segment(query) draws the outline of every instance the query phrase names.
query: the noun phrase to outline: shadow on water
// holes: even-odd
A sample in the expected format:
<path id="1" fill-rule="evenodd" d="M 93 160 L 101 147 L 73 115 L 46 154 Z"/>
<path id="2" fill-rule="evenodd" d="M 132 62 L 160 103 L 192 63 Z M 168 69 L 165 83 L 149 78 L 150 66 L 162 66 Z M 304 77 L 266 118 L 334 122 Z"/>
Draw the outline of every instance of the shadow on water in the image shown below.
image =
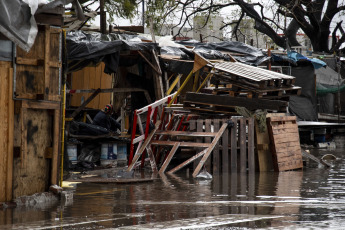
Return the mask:
<path id="1" fill-rule="evenodd" d="M 272 172 L 264 172 L 251 175 L 238 173 L 218 175 L 213 175 L 213 180 L 203 180 L 195 179 L 185 171 L 175 175 L 161 175 L 160 179 L 152 182 L 133 184 L 97 184 L 87 183 L 75 184 L 71 189 L 74 195 L 73 202 L 60 201 L 56 204 L 35 205 L 30 207 L 7 208 L 0 211 L 0 229 L 105 229 L 109 228 L 132 229 L 215 229 L 219 228 L 244 229 L 252 228 L 261 229 L 290 229 L 305 228 L 319 229 L 323 228 L 334 229 L 342 229 L 342 225 L 345 221 L 345 168 L 341 150 L 330 152 L 338 157 L 332 168 L 328 169 L 310 165 L 302 170 L 276 173 Z M 315 150 L 314 154 L 321 156 L 326 153 L 330 153 Z M 146 177 L 151 175 L 146 173 Z"/>

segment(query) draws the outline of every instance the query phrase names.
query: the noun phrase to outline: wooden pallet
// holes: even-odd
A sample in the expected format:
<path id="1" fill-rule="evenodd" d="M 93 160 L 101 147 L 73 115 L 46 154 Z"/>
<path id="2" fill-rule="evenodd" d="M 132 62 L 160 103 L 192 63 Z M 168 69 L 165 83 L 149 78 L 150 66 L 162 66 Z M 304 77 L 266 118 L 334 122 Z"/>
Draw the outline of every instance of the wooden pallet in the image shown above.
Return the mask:
<path id="1" fill-rule="evenodd" d="M 208 112 L 212 112 L 232 114 L 236 114 L 236 107 L 244 107 L 249 110 L 264 109 L 271 111 L 280 111 L 284 112 L 288 103 L 284 101 L 259 99 L 255 98 L 250 99 L 246 98 L 235 98 L 224 96 L 208 94 L 192 93 L 187 93 L 184 103 L 184 107 L 193 110 L 198 110 Z"/>
<path id="2" fill-rule="evenodd" d="M 270 142 L 270 146 L 273 157 L 274 171 L 284 171 L 303 168 L 302 154 L 301 152 L 299 134 L 295 116 L 280 116 L 278 117 L 271 117 L 267 118 L 267 123 L 271 144 Z"/>

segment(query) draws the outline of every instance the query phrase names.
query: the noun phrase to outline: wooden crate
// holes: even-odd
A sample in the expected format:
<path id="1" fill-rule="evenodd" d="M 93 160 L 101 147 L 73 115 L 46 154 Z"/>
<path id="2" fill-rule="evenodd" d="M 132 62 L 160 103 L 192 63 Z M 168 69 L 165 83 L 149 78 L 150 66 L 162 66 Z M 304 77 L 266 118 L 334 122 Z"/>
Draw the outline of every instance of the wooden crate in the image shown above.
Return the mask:
<path id="1" fill-rule="evenodd" d="M 284 171 L 303 168 L 302 154 L 301 152 L 299 134 L 295 116 L 281 116 L 277 117 L 269 117 L 267 120 L 268 129 L 271 143 L 270 144 L 271 151 L 273 155 L 273 162 L 275 171 Z"/>

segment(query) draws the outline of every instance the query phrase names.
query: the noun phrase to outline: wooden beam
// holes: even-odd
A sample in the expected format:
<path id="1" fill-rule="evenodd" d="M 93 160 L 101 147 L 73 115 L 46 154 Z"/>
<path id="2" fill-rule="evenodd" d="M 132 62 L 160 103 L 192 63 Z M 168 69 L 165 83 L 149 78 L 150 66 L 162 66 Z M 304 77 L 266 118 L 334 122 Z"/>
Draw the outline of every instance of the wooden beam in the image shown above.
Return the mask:
<path id="1" fill-rule="evenodd" d="M 158 75 L 161 75 L 162 73 L 149 61 L 141 51 L 137 51 L 139 54 L 151 67 Z"/>
<path id="2" fill-rule="evenodd" d="M 35 109 L 52 110 L 60 110 L 60 102 L 43 101 L 39 101 L 23 100 L 20 100 L 15 102 L 18 103 L 19 103 L 20 106 L 20 103 L 22 108 Z"/>
<path id="3" fill-rule="evenodd" d="M 44 64 L 44 60 L 42 59 L 31 59 L 19 57 L 16 57 L 16 64 L 21 65 L 39 66 L 43 66 Z"/>
<path id="4" fill-rule="evenodd" d="M 176 142 L 173 147 L 169 153 L 162 166 L 160 170 L 159 169 L 159 173 L 164 173 L 172 158 L 176 152 L 180 145 L 180 143 L 178 142 Z"/>
<path id="5" fill-rule="evenodd" d="M 255 140 L 254 133 L 254 118 L 249 118 L 248 121 L 248 165 L 250 175 L 255 173 L 255 162 L 254 145 L 254 138 Z"/>
<path id="6" fill-rule="evenodd" d="M 26 108 L 22 108 L 21 111 L 21 147 L 21 167 L 24 168 L 25 168 L 26 163 L 27 149 L 27 121 L 26 117 L 27 113 L 27 109 Z"/>
<path id="7" fill-rule="evenodd" d="M 174 168 L 167 172 L 168 174 L 172 174 L 179 170 L 185 166 L 196 160 L 202 156 L 207 152 L 207 149 L 205 149 L 203 150 L 197 154 L 190 158 Z"/>
<path id="8" fill-rule="evenodd" d="M 100 92 L 101 90 L 99 87 L 87 100 L 72 113 L 69 118 L 73 118 L 77 115 L 78 115 L 80 111 L 84 109 Z"/>
<path id="9" fill-rule="evenodd" d="M 231 129 L 231 141 L 230 139 L 231 145 L 231 161 L 231 166 L 230 170 L 232 174 L 233 173 L 237 172 L 237 133 L 238 127 L 237 129 L 238 121 L 239 120 L 232 118 L 234 125 Z"/>
<path id="10" fill-rule="evenodd" d="M 14 107 L 14 102 L 12 98 L 13 96 L 13 78 L 12 80 L 13 72 L 13 68 L 9 68 L 8 75 L 8 88 L 9 86 L 8 95 L 8 135 L 7 133 L 8 137 L 7 164 L 7 168 L 6 185 L 6 200 L 8 201 L 12 200 L 13 182 L 13 160 L 14 156 L 13 156 L 14 134 L 14 113 L 13 115 Z"/>
<path id="11" fill-rule="evenodd" d="M 195 178 L 198 174 L 211 153 L 218 142 L 220 138 L 226 129 L 228 125 L 227 123 L 224 123 L 218 132 L 217 135 L 212 142 L 210 146 L 207 150 L 207 152 L 206 152 L 196 168 L 193 173 L 193 177 Z"/>
<path id="12" fill-rule="evenodd" d="M 58 163 L 59 149 L 60 131 L 60 110 L 55 110 L 54 115 L 54 121 L 53 140 L 53 145 L 52 149 L 53 153 L 52 160 L 51 182 L 51 184 L 57 184 L 58 180 Z"/>
<path id="13" fill-rule="evenodd" d="M 180 136 L 198 137 L 214 137 L 218 134 L 214 132 L 198 132 L 180 131 L 157 131 L 156 134 L 163 135 Z"/>
<path id="14" fill-rule="evenodd" d="M 211 143 L 202 143 L 186 142 L 180 142 L 180 146 L 183 147 L 187 147 L 202 148 L 206 148 L 211 146 Z M 175 146 L 173 145 L 177 142 L 175 141 L 163 141 L 155 140 L 151 142 L 152 145 L 156 145 L 171 146 Z"/>
<path id="15" fill-rule="evenodd" d="M 46 26 L 45 27 L 45 36 L 44 61 L 44 98 L 45 100 L 49 100 L 48 96 L 49 94 L 49 90 L 47 90 L 50 86 L 50 68 L 49 64 L 50 60 L 50 26 L 48 25 Z"/>
<path id="16" fill-rule="evenodd" d="M 238 134 L 239 136 L 240 154 L 240 172 L 246 172 L 247 168 L 247 154 L 246 149 L 247 151 L 246 144 L 246 118 L 240 118 L 240 126 Z"/>
<path id="17" fill-rule="evenodd" d="M 133 158 L 130 165 L 129 165 L 127 170 L 128 172 L 132 170 L 133 169 L 135 164 L 146 148 L 150 143 L 152 138 L 157 130 L 160 124 L 160 120 L 159 122 L 158 120 L 155 126 L 155 129 L 150 133 L 143 144 L 137 152 Z"/>

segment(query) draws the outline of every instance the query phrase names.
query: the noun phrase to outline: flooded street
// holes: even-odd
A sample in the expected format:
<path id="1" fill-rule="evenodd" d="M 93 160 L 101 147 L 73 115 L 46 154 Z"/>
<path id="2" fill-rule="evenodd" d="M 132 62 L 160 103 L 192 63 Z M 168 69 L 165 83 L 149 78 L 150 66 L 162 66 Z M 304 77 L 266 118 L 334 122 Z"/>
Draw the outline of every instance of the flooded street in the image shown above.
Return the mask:
<path id="1" fill-rule="evenodd" d="M 344 229 L 345 217 L 345 167 L 344 150 L 331 151 L 323 150 L 318 150 L 319 156 L 328 153 L 334 154 L 337 158 L 333 167 L 329 169 L 310 164 L 302 170 L 277 173 L 271 172 L 252 175 L 242 174 L 214 175 L 212 180 L 201 180 L 192 178 L 191 173 L 187 175 L 185 171 L 172 176 L 168 175 L 152 182 L 132 184 L 101 184 L 85 183 L 73 184 L 69 190 L 73 191 L 73 200 L 46 204 L 37 204 L 29 208 L 19 207 L 0 210 L 0 229 L 110 229 L 114 228 L 127 229 L 255 229 Z"/>

